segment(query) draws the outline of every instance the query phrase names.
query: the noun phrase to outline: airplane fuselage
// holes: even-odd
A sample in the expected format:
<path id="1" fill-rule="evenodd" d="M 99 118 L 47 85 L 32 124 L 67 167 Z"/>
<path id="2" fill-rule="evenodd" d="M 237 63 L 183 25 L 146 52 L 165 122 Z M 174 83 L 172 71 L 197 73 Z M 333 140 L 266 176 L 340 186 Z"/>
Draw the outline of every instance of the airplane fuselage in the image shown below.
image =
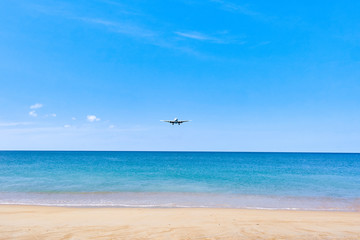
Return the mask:
<path id="1" fill-rule="evenodd" d="M 173 119 L 175 120 L 160 120 L 166 122 L 167 122 L 173 125 L 177 124 L 178 125 L 179 125 L 185 122 L 187 122 L 190 120 L 180 120 L 177 118 Z"/>
<path id="2" fill-rule="evenodd" d="M 176 124 L 180 125 L 182 122 L 179 122 L 178 118 L 176 118 L 172 121 L 169 122 L 173 125 Z"/>

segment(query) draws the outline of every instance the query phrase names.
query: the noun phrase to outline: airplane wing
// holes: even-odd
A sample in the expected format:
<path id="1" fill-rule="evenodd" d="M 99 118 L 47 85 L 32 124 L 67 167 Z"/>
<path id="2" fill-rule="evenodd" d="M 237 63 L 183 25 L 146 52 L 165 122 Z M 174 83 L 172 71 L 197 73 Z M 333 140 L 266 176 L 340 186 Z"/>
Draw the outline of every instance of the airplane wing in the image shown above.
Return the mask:
<path id="1" fill-rule="evenodd" d="M 165 122 L 169 122 L 170 123 L 174 121 L 169 120 L 161 120 L 159 121 Z"/>
<path id="2" fill-rule="evenodd" d="M 177 122 L 179 123 L 188 122 L 192 120 L 181 120 L 179 121 Z"/>

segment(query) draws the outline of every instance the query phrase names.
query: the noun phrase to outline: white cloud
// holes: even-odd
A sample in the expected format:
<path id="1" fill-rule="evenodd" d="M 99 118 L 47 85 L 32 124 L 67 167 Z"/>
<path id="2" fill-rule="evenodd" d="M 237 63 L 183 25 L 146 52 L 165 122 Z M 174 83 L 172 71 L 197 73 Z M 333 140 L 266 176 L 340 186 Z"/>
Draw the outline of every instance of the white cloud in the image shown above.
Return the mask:
<path id="1" fill-rule="evenodd" d="M 21 126 L 33 124 L 29 122 L 0 122 L 0 127 L 10 127 Z"/>
<path id="2" fill-rule="evenodd" d="M 237 12 L 242 14 L 254 17 L 256 16 L 260 16 L 262 15 L 258 12 L 253 11 L 246 7 L 247 6 L 235 4 L 229 1 L 219 0 L 209 0 L 212 2 L 220 4 L 224 10 Z"/>
<path id="3" fill-rule="evenodd" d="M 70 128 L 72 126 L 68 124 L 66 124 L 65 126 L 64 124 L 64 128 Z"/>
<path id="4" fill-rule="evenodd" d="M 97 18 L 75 17 L 73 17 L 73 19 L 82 21 L 86 23 L 99 25 L 102 26 L 107 27 L 110 31 L 114 32 L 133 37 L 141 38 L 151 40 L 158 35 L 158 33 L 149 29 L 141 27 L 142 26 L 131 23 L 127 22 L 122 22 L 110 21 L 105 19 Z"/>
<path id="5" fill-rule="evenodd" d="M 87 115 L 87 119 L 89 122 L 100 121 L 100 118 L 98 118 L 94 115 Z"/>
<path id="6" fill-rule="evenodd" d="M 71 10 L 64 6 L 62 7 L 53 7 L 49 6 L 33 5 L 33 9 L 41 13 L 46 14 L 57 16 L 76 21 L 79 21 L 88 24 L 101 27 L 107 31 L 144 41 L 144 43 L 160 47 L 174 50 L 184 52 L 184 53 L 207 59 L 209 56 L 203 54 L 189 47 L 185 46 L 178 45 L 178 41 L 171 36 L 168 36 L 168 31 L 160 31 L 151 27 L 146 24 L 138 24 L 139 20 L 131 21 L 131 19 L 119 21 L 115 21 L 104 18 L 83 16 L 71 11 Z M 135 13 L 135 15 L 132 10 L 131 15 L 141 16 L 142 14 Z M 111 0 L 102 0 L 109 2 L 116 2 Z M 164 24 L 167 26 L 167 23 Z"/>
<path id="7" fill-rule="evenodd" d="M 31 104 L 30 109 L 38 109 L 43 107 L 43 104 L 37 103 L 32 105 Z M 38 115 L 35 110 L 33 110 L 29 112 L 29 115 L 33 117 L 37 117 Z"/>
<path id="8" fill-rule="evenodd" d="M 33 110 L 34 111 L 30 111 L 29 114 L 29 115 L 33 117 L 37 117 L 37 113 Z"/>
<path id="9" fill-rule="evenodd" d="M 223 31 L 215 33 L 215 35 L 208 35 L 203 33 L 192 31 L 177 31 L 173 33 L 183 38 L 201 41 L 205 42 L 209 42 L 219 44 L 244 44 L 245 42 L 240 39 L 244 37 L 241 37 L 241 38 L 229 35 L 227 31 Z"/>
<path id="10" fill-rule="evenodd" d="M 205 41 L 206 40 L 216 40 L 216 39 L 198 32 L 175 32 L 175 34 L 176 34 L 183 37 L 192 39 Z"/>
<path id="11" fill-rule="evenodd" d="M 112 129 L 116 127 L 114 125 L 110 125 L 109 128 Z"/>
<path id="12" fill-rule="evenodd" d="M 54 117 L 58 116 L 54 113 L 52 114 L 49 115 L 53 117 Z"/>
<path id="13" fill-rule="evenodd" d="M 77 119 L 74 117 L 70 118 L 75 121 Z"/>
<path id="14" fill-rule="evenodd" d="M 43 107 L 43 104 L 37 103 L 35 104 L 30 106 L 30 109 L 38 109 Z"/>

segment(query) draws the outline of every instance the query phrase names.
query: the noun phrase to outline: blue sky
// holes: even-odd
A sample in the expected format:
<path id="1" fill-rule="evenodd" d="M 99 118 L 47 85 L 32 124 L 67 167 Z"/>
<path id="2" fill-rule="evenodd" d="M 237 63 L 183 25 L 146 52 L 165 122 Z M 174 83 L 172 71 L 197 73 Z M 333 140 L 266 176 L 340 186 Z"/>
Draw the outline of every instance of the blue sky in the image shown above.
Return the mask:
<path id="1" fill-rule="evenodd" d="M 272 1 L 180 0 L 164 1 L 124 0 L 48 1 L 13 0 L 0 2 L 0 149 L 79 150 L 145 150 L 254 151 L 303 151 L 360 152 L 360 14 L 360 1 Z M 174 126 L 158 121 L 176 117 L 193 120 L 180 126 Z"/>

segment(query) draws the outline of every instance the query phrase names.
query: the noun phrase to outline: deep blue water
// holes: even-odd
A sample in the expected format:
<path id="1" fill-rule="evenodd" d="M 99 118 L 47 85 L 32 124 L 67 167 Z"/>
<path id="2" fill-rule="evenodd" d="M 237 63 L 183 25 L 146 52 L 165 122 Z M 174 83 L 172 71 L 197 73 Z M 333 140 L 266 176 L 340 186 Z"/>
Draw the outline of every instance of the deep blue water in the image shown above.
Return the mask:
<path id="1" fill-rule="evenodd" d="M 46 204 L 118 206 L 126 205 L 177 206 L 183 205 L 196 206 L 206 206 L 300 208 L 303 204 L 306 208 L 357 209 L 360 197 L 360 154 L 308 153 L 250 153 L 184 152 L 83 152 L 61 151 L 0 151 L 0 203 Z"/>

